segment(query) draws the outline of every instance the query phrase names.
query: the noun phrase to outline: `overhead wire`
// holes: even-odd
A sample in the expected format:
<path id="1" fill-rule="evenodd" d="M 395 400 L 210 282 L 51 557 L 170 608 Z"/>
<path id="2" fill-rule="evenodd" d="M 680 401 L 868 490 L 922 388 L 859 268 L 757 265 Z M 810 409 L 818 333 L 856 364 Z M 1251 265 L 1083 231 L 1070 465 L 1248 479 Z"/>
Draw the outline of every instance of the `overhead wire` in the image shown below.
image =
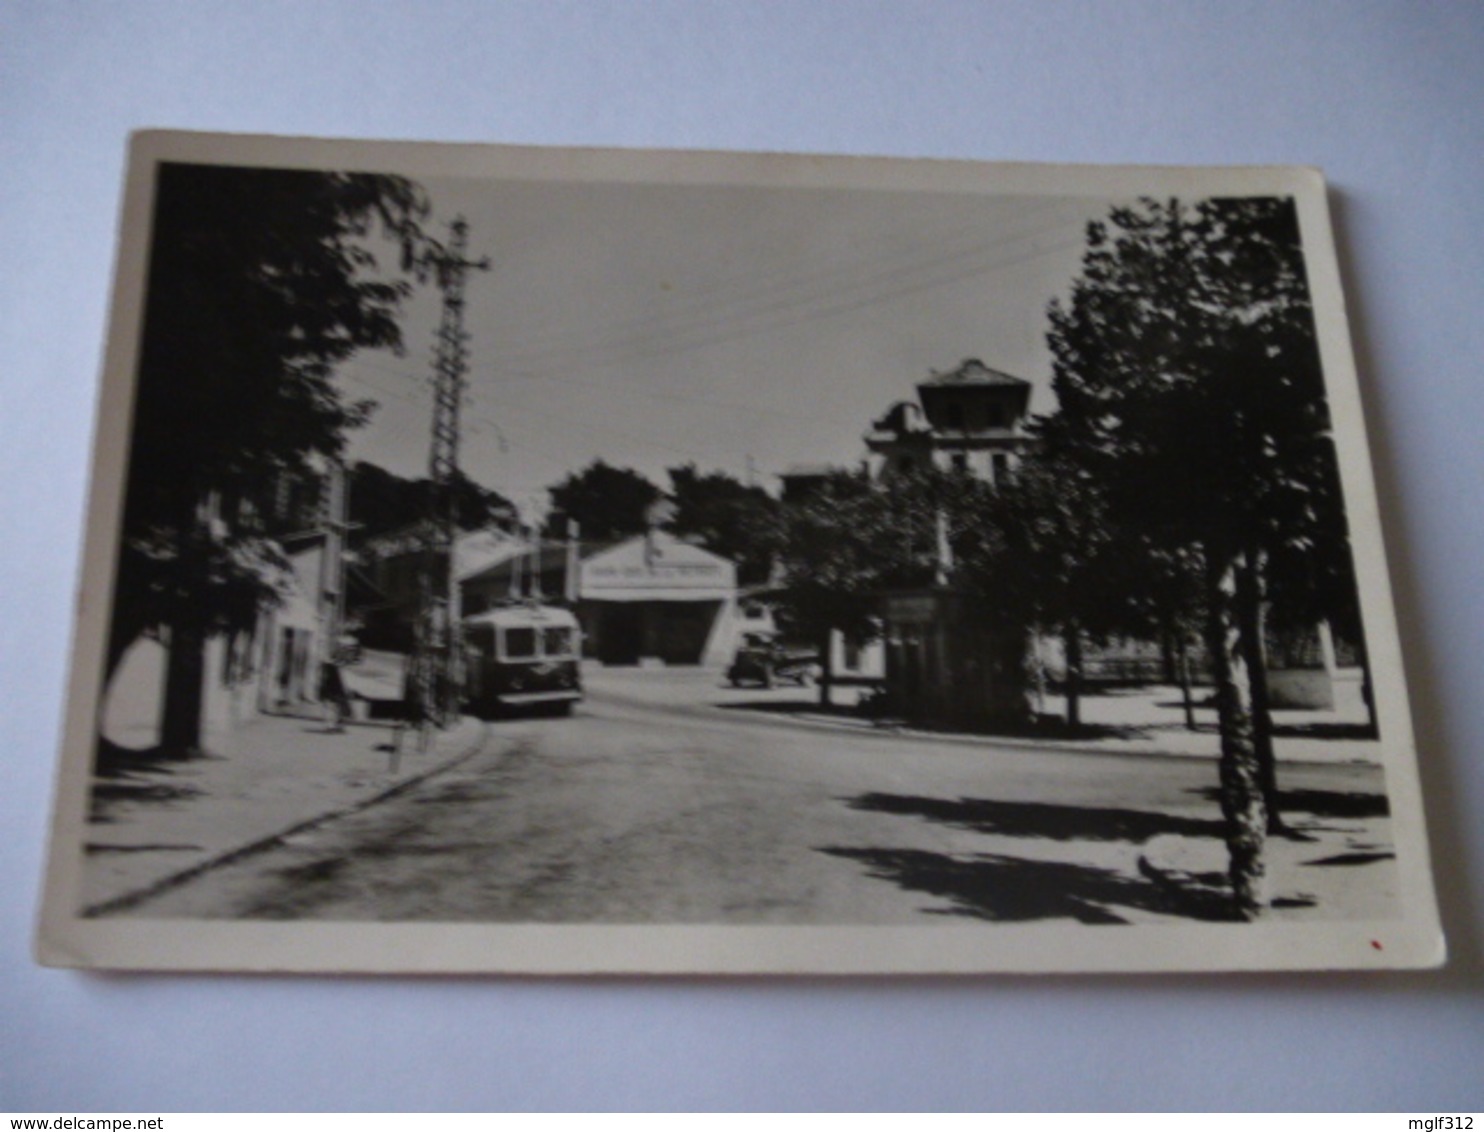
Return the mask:
<path id="1" fill-rule="evenodd" d="M 924 251 L 916 244 L 906 258 L 899 252 L 832 265 L 814 272 L 778 271 L 742 274 L 680 297 L 666 311 L 609 324 L 595 336 L 588 327 L 576 336 L 576 342 L 562 342 L 562 336 L 548 336 L 545 345 L 539 336 L 530 348 L 504 353 L 501 365 L 518 368 L 532 360 L 579 348 L 585 351 L 613 349 L 663 333 L 716 321 L 732 321 L 739 317 L 739 309 L 761 301 L 768 309 L 812 302 L 823 296 L 856 290 L 879 280 L 962 260 L 1050 230 L 1048 225 L 1030 225 L 988 241 L 964 246 L 963 239 L 982 230 L 982 225 L 962 226 Z M 1059 207 L 1054 201 L 1030 209 L 1027 216 L 1036 216 Z M 679 321 L 680 327 L 666 327 L 666 323 Z M 700 294 L 699 302 L 689 296 Z M 793 294 L 803 291 L 802 299 Z M 610 331 L 618 330 L 618 339 Z"/>

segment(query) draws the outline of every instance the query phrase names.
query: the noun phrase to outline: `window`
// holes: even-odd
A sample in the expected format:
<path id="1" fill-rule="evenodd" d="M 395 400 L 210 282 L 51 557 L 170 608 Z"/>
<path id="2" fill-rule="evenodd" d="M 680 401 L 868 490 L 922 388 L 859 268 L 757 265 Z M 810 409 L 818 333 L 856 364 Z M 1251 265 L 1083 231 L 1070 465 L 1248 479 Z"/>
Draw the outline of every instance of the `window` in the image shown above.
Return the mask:
<path id="1" fill-rule="evenodd" d="M 535 658 L 536 652 L 536 631 L 532 628 L 520 627 L 522 628 L 507 628 L 503 631 L 504 645 L 504 657 L 511 660 Z"/>
<path id="2" fill-rule="evenodd" d="M 548 657 L 558 657 L 567 655 L 572 651 L 571 640 L 571 630 L 567 627 L 549 627 L 542 630 L 542 636 L 543 654 Z"/>
<path id="3" fill-rule="evenodd" d="M 955 472 L 967 472 L 969 464 L 967 454 L 963 452 L 955 452 L 951 454 L 951 466 Z"/>
<path id="4" fill-rule="evenodd" d="M 1008 456 L 1003 453 L 992 453 L 993 482 L 998 483 L 1003 482 L 1008 476 Z"/>

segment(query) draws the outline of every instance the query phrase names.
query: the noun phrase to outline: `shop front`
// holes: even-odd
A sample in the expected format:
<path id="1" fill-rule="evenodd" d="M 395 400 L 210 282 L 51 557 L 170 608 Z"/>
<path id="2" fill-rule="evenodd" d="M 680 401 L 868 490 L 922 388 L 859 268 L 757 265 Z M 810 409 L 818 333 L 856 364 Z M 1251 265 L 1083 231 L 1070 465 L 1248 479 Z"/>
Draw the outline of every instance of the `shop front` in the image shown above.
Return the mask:
<path id="1" fill-rule="evenodd" d="M 657 531 L 612 547 L 581 562 L 578 611 L 582 626 L 585 656 L 609 665 L 720 665 L 728 661 L 736 639 L 737 605 L 735 567 L 731 561 Z"/>

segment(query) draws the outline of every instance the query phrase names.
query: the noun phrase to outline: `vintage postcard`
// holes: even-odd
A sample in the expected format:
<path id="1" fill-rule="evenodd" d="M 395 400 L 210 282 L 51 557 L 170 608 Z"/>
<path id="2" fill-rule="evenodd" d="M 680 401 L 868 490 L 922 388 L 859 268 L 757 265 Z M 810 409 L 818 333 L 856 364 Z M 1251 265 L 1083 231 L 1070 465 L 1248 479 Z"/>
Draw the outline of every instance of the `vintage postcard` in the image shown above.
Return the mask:
<path id="1" fill-rule="evenodd" d="M 83 579 L 38 955 L 45 964 L 119 969 L 365 972 L 870 974 L 1428 967 L 1443 962 L 1406 691 L 1324 184 L 1315 170 L 1033 166 L 780 155 L 567 150 L 144 133 L 132 145 L 102 386 Z"/>

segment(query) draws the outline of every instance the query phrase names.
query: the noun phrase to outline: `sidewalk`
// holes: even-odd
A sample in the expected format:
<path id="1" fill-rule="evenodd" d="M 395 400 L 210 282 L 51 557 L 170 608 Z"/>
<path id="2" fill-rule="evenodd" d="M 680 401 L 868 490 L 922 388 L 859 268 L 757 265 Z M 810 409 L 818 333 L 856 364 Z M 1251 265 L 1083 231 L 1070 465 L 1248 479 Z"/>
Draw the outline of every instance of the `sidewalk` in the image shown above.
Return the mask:
<path id="1" fill-rule="evenodd" d="M 1049 725 L 1044 734 L 1029 732 L 1013 735 L 968 734 L 914 728 L 866 719 L 854 710 L 862 688 L 840 686 L 832 690 L 833 708 L 818 705 L 818 688 L 780 687 L 772 689 L 729 687 L 719 670 L 699 668 L 644 669 L 584 666 L 584 681 L 590 693 L 656 706 L 694 705 L 734 715 L 745 711 L 824 729 L 879 731 L 946 742 L 1030 750 L 1043 749 L 1095 754 L 1145 755 L 1216 760 L 1221 746 L 1214 707 L 1200 705 L 1205 690 L 1197 690 L 1196 731 L 1187 728 L 1179 687 L 1158 685 L 1104 690 L 1081 698 L 1082 729 L 1068 733 L 1056 723 L 1065 716 L 1064 698 L 1049 694 L 1039 709 Z M 1358 695 L 1338 704 L 1335 710 L 1274 710 L 1275 752 L 1280 762 L 1382 764 L 1382 743 L 1361 733 L 1368 719 Z"/>
<path id="2" fill-rule="evenodd" d="M 211 741 L 211 754 L 184 762 L 142 766 L 94 781 L 80 904 L 91 915 L 129 906 L 147 895 L 304 826 L 358 808 L 460 762 L 480 750 L 486 734 L 483 724 L 468 718 L 436 736 L 426 751 L 418 752 L 415 733 L 404 734 L 399 765 L 393 766 L 391 725 L 353 722 L 344 732 L 331 732 L 321 719 L 265 715 Z M 193 804 L 208 797 L 210 805 Z"/>

